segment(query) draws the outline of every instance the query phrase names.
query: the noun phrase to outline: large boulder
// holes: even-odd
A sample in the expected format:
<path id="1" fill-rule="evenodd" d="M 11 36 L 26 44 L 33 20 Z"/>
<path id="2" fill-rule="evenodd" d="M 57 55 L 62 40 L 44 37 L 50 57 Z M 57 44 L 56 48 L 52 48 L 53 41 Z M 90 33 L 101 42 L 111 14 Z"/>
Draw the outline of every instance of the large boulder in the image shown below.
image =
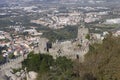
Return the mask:
<path id="1" fill-rule="evenodd" d="M 29 71 L 31 72 L 28 72 L 27 76 L 27 80 L 36 80 L 37 76 L 37 73 L 33 71 Z"/>
<path id="2" fill-rule="evenodd" d="M 21 73 L 20 72 L 16 72 L 15 75 L 18 77 L 20 77 Z"/>

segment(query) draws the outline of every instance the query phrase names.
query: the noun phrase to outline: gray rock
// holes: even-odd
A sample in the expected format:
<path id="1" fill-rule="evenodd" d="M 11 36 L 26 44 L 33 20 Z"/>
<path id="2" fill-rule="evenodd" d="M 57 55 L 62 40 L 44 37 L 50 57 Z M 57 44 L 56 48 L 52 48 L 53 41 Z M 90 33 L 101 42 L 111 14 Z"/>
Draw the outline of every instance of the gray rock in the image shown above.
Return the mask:
<path id="1" fill-rule="evenodd" d="M 26 76 L 24 72 L 21 74 L 21 78 L 24 79 Z"/>
<path id="2" fill-rule="evenodd" d="M 35 72 L 33 71 L 29 71 L 31 72 L 28 72 L 27 76 L 27 80 L 35 80 L 36 79 L 38 74 Z"/>
<path id="3" fill-rule="evenodd" d="M 15 75 L 19 77 L 20 77 L 21 73 L 20 75 L 20 72 L 15 73 Z"/>

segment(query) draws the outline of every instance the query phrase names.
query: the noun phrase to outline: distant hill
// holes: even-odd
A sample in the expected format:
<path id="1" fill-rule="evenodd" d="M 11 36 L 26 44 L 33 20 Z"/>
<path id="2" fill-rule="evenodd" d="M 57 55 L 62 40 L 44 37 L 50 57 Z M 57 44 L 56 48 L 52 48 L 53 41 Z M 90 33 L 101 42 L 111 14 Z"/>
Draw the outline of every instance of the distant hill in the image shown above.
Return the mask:
<path id="1" fill-rule="evenodd" d="M 0 0 L 0 5 L 1 3 L 10 2 L 27 2 L 34 1 L 47 2 L 82 2 L 80 1 L 85 2 L 89 2 L 94 1 L 92 2 L 99 1 L 112 2 L 120 2 L 120 0 Z"/>
<path id="2" fill-rule="evenodd" d="M 0 0 L 0 4 L 6 3 L 6 1 L 4 0 Z"/>
<path id="3" fill-rule="evenodd" d="M 61 3 L 74 3 L 72 2 L 85 4 L 98 3 L 114 3 L 112 4 L 119 2 L 120 2 L 120 0 L 0 0 L 0 5 L 3 4 L 7 4 L 16 3 L 20 4 L 18 3 L 24 3 L 35 2 L 39 3 L 37 2 L 49 3 L 53 3 L 55 2 L 58 3 L 56 2 Z"/>

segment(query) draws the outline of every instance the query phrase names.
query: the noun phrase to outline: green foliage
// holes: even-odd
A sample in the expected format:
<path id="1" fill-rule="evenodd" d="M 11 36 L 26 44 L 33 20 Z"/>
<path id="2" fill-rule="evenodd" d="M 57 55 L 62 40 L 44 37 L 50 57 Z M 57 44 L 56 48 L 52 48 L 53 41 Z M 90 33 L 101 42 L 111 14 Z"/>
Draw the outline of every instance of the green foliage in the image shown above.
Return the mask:
<path id="1" fill-rule="evenodd" d="M 1 54 L 0 57 L 0 62 L 4 60 L 3 56 Z"/>
<path id="2" fill-rule="evenodd" d="M 14 54 L 13 53 L 9 54 L 8 58 L 9 57 L 11 59 L 15 58 Z"/>
<path id="3" fill-rule="evenodd" d="M 57 40 L 62 40 L 73 39 L 77 37 L 77 27 L 75 26 L 66 26 L 66 27 L 61 29 L 55 30 L 51 30 L 43 33 L 43 37 L 45 37 L 49 39 L 50 41 L 55 42 Z"/>
<path id="4" fill-rule="evenodd" d="M 23 34 L 24 36 L 28 36 L 30 34 L 28 32 L 24 32 Z"/>
<path id="5" fill-rule="evenodd" d="M 89 72 L 92 72 L 93 76 L 94 74 L 97 79 L 98 80 L 118 80 L 120 79 L 120 75 L 119 77 L 120 73 L 119 69 L 120 63 L 119 65 L 120 61 L 120 37 L 114 37 L 111 35 L 109 35 L 104 39 L 102 44 L 95 44 L 90 46 L 90 52 L 89 50 L 88 54 L 85 55 L 85 61 L 84 63 L 88 69 Z"/>
<path id="6" fill-rule="evenodd" d="M 56 65 L 60 67 L 62 70 L 62 71 L 66 71 L 68 69 L 72 69 L 72 61 L 68 59 L 65 57 L 58 57 L 56 60 Z"/>
<path id="7" fill-rule="evenodd" d="M 9 42 L 11 40 L 7 39 L 0 39 L 1 43 L 2 41 L 6 42 Z"/>
<path id="8" fill-rule="evenodd" d="M 86 36 L 86 39 L 90 40 L 90 35 L 88 33 Z"/>
<path id="9" fill-rule="evenodd" d="M 16 74 L 14 73 L 19 72 L 23 69 L 20 68 L 18 69 L 11 69 L 13 70 L 13 74 Z"/>
<path id="10" fill-rule="evenodd" d="M 76 45 L 80 48 L 83 46 L 80 44 Z"/>
<path id="11" fill-rule="evenodd" d="M 93 75 L 92 73 L 85 73 L 83 77 L 82 76 L 82 80 L 96 80 L 96 79 Z"/>
<path id="12" fill-rule="evenodd" d="M 16 23 L 9 21 L 11 20 L 5 20 L 7 19 L 3 20 L 0 20 L 0 25 L 2 28 L 7 27 L 10 25 L 14 25 Z"/>
<path id="13" fill-rule="evenodd" d="M 31 52 L 28 56 L 28 58 L 22 62 L 23 67 L 27 67 L 27 71 L 35 71 L 39 73 L 38 76 L 37 80 L 60 80 L 58 79 L 63 80 L 67 79 L 69 80 L 73 80 L 73 77 L 71 76 L 73 73 L 73 62 L 69 59 L 68 59 L 65 57 L 58 57 L 57 59 L 53 59 L 53 57 L 49 55 L 45 54 L 47 55 L 43 54 L 33 54 L 33 52 Z"/>
<path id="14" fill-rule="evenodd" d="M 32 52 L 27 56 L 29 57 L 22 62 L 23 66 L 23 67 L 27 67 L 27 70 L 30 71 L 43 72 L 49 71 L 49 67 L 53 64 L 53 60 L 52 56 L 48 55 L 40 54 L 33 54 L 33 52 Z"/>

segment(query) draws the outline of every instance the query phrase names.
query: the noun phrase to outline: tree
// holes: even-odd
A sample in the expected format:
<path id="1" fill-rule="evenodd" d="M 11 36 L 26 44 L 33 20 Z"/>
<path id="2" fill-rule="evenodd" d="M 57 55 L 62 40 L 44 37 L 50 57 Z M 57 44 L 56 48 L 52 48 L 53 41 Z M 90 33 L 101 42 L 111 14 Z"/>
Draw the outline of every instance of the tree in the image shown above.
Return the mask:
<path id="1" fill-rule="evenodd" d="M 86 36 L 86 39 L 90 40 L 90 35 L 88 33 Z"/>
<path id="2" fill-rule="evenodd" d="M 45 72 L 49 70 L 49 67 L 53 64 L 53 60 L 54 61 L 52 56 L 43 54 L 33 54 L 33 52 L 32 52 L 28 55 L 27 59 L 25 59 L 22 63 L 23 67 L 27 67 L 27 70 L 30 71 L 34 71 L 38 72 L 41 71 L 41 72 L 45 71 Z"/>
<path id="3" fill-rule="evenodd" d="M 4 60 L 4 59 L 2 55 L 0 55 L 0 65 Z"/>
<path id="4" fill-rule="evenodd" d="M 73 65 L 72 66 L 72 61 L 71 60 L 66 58 L 67 57 L 58 57 L 56 60 L 56 65 L 60 67 L 62 70 L 63 71 L 67 71 L 68 69 L 72 69 Z"/>
<path id="5" fill-rule="evenodd" d="M 82 79 L 83 80 L 97 80 L 93 75 L 92 73 L 88 73 L 84 74 L 84 75 Z"/>
<path id="6" fill-rule="evenodd" d="M 117 66 L 120 66 L 118 63 L 120 63 L 120 44 L 119 40 L 120 42 L 120 37 L 115 37 L 111 35 L 107 35 L 109 36 L 105 36 L 107 37 L 104 39 L 102 44 L 95 44 L 91 45 L 90 51 L 85 55 L 85 62 L 82 64 L 85 64 L 88 70 L 88 72 L 90 72 L 99 80 L 119 80 L 120 78 L 118 75 L 120 75 L 119 67 Z"/>

